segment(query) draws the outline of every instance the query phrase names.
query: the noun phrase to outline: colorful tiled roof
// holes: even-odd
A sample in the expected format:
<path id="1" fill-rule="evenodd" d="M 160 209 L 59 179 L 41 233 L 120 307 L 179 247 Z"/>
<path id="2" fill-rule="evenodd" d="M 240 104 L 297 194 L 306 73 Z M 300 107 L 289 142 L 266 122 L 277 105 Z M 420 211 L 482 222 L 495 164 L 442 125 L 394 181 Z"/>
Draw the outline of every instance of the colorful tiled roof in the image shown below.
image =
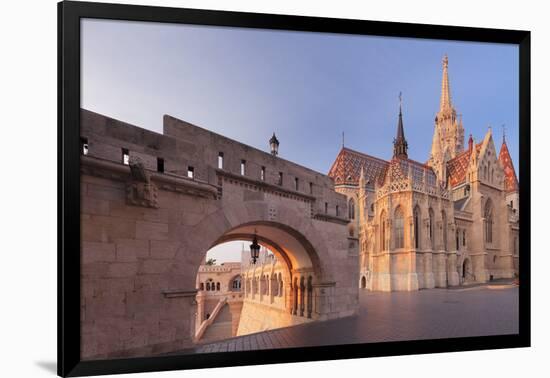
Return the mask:
<path id="1" fill-rule="evenodd" d="M 361 167 L 365 168 L 365 177 L 372 186 L 377 179 L 380 184 L 382 184 L 387 174 L 391 174 L 394 181 L 408 177 L 410 167 L 413 179 L 417 183 L 422 183 L 426 173 L 427 184 L 431 186 L 436 186 L 436 176 L 432 169 L 425 164 L 409 159 L 395 158 L 388 162 L 384 160 L 343 147 L 327 175 L 333 179 L 336 185 L 358 185 L 361 173 Z"/>
<path id="2" fill-rule="evenodd" d="M 504 186 L 506 192 L 511 192 L 518 191 L 519 189 L 518 179 L 517 178 L 510 154 L 505 141 L 504 140 L 500 150 L 499 159 L 504 169 Z"/>
<path id="3" fill-rule="evenodd" d="M 447 162 L 447 173 L 451 183 L 452 187 L 459 185 L 465 182 L 466 178 L 466 175 L 471 155 L 471 151 L 468 149 L 463 152 Z M 482 146 L 482 142 L 475 145 L 476 154 L 479 154 Z"/>
<path id="4" fill-rule="evenodd" d="M 399 180 L 408 177 L 410 169 L 414 184 L 420 185 L 424 185 L 424 177 L 426 177 L 428 187 L 429 186 L 435 186 L 437 182 L 437 178 L 435 173 L 431 167 L 425 164 L 409 159 L 399 159 L 393 159 L 390 163 L 391 168 L 386 171 L 392 173 L 392 180 Z"/>
<path id="5" fill-rule="evenodd" d="M 384 160 L 343 147 L 340 151 L 329 171 L 328 176 L 334 179 L 335 185 L 340 185 L 344 184 L 353 185 L 358 185 L 361 173 L 361 168 L 364 167 L 365 171 L 365 179 L 374 184 L 375 180 L 383 176 L 389 163 Z"/>

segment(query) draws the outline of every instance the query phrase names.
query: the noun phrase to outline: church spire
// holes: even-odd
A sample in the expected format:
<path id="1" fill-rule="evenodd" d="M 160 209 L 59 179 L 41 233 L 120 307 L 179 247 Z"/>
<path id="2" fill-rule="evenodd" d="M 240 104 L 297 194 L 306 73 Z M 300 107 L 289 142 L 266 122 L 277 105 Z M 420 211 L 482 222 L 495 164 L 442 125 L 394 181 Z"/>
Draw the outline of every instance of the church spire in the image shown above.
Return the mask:
<path id="1" fill-rule="evenodd" d="M 397 134 L 394 140 L 394 157 L 401 158 L 408 158 L 407 152 L 408 146 L 407 142 L 405 138 L 404 131 L 402 116 L 402 96 L 400 92 L 399 97 L 400 104 L 399 111 L 399 115 L 397 129 Z"/>
<path id="2" fill-rule="evenodd" d="M 448 57 L 445 53 L 443 60 L 443 71 L 441 89 L 440 108 L 440 112 L 448 111 L 452 109 L 449 81 L 448 72 Z"/>

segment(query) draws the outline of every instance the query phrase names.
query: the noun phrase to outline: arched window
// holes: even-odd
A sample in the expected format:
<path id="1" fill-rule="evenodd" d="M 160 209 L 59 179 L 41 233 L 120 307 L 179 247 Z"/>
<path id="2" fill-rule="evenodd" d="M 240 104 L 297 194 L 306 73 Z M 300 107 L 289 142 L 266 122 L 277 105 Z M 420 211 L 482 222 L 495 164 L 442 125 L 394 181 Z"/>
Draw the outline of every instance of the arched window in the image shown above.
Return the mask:
<path id="1" fill-rule="evenodd" d="M 206 282 L 206 291 L 210 291 L 210 282 Z"/>
<path id="2" fill-rule="evenodd" d="M 485 240 L 488 244 L 493 242 L 493 208 L 492 203 L 490 199 L 488 199 L 485 206 Z"/>
<path id="3" fill-rule="evenodd" d="M 231 284 L 231 288 L 235 291 L 239 291 L 241 288 L 241 276 L 236 276 L 233 280 Z"/>
<path id="4" fill-rule="evenodd" d="M 200 284 L 200 290 L 203 291 L 204 291 L 204 284 L 202 281 Z"/>
<path id="5" fill-rule="evenodd" d="M 380 231 L 381 229 L 380 236 L 380 247 L 382 251 L 386 250 L 386 219 L 385 212 L 382 212 L 381 216 L 380 217 Z"/>
<path id="6" fill-rule="evenodd" d="M 401 207 L 397 207 L 394 214 L 394 238 L 395 248 L 404 248 L 404 221 L 403 212 Z"/>
<path id="7" fill-rule="evenodd" d="M 216 286 L 216 290 L 219 291 L 220 291 L 221 286 L 219 281 L 218 283 L 217 281 Z"/>
<path id="8" fill-rule="evenodd" d="M 442 236 L 443 250 L 447 250 L 447 219 L 446 214 L 444 210 L 442 210 Z"/>
<path id="9" fill-rule="evenodd" d="M 282 297 L 283 293 L 283 282 L 281 273 L 279 273 L 278 276 L 279 289 L 278 294 L 279 297 Z"/>
<path id="10" fill-rule="evenodd" d="M 418 249 L 420 248 L 420 221 L 421 217 L 420 213 L 420 209 L 417 205 L 414 210 L 414 230 L 415 248 Z"/>
<path id="11" fill-rule="evenodd" d="M 428 234 L 431 248 L 434 249 L 435 244 L 434 243 L 434 213 L 432 209 L 430 207 L 429 211 L 428 230 Z"/>
<path id="12" fill-rule="evenodd" d="M 462 235 L 462 244 L 465 248 L 466 244 L 466 230 L 463 230 Z"/>
<path id="13" fill-rule="evenodd" d="M 355 202 L 353 198 L 350 198 L 348 204 L 348 215 L 349 219 L 355 219 Z"/>

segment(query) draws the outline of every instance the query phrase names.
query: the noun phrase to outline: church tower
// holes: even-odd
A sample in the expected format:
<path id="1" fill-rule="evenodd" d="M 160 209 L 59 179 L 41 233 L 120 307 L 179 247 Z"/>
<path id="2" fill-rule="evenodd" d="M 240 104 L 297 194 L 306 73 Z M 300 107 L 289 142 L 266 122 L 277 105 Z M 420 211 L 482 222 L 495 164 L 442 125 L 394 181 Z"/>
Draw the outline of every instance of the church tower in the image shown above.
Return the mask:
<path id="1" fill-rule="evenodd" d="M 441 88 L 440 108 L 435 118 L 435 123 L 431 154 L 429 160 L 429 164 L 435 171 L 438 177 L 441 182 L 446 182 L 446 165 L 447 161 L 459 155 L 464 149 L 464 130 L 462 120 L 458 120 L 456 111 L 452 104 L 448 71 L 448 58 L 445 54 L 443 61 L 443 70 Z"/>

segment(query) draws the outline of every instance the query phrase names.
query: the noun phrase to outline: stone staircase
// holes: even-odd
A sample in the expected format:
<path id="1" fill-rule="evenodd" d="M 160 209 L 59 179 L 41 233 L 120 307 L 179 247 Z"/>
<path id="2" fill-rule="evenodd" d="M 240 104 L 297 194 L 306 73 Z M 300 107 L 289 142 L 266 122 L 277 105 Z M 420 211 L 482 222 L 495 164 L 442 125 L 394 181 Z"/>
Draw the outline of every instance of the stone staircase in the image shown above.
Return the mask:
<path id="1" fill-rule="evenodd" d="M 231 315 L 228 304 L 225 304 L 212 324 L 210 324 L 204 333 L 200 341 L 201 343 L 205 343 L 225 339 L 232 337 L 232 324 Z"/>

